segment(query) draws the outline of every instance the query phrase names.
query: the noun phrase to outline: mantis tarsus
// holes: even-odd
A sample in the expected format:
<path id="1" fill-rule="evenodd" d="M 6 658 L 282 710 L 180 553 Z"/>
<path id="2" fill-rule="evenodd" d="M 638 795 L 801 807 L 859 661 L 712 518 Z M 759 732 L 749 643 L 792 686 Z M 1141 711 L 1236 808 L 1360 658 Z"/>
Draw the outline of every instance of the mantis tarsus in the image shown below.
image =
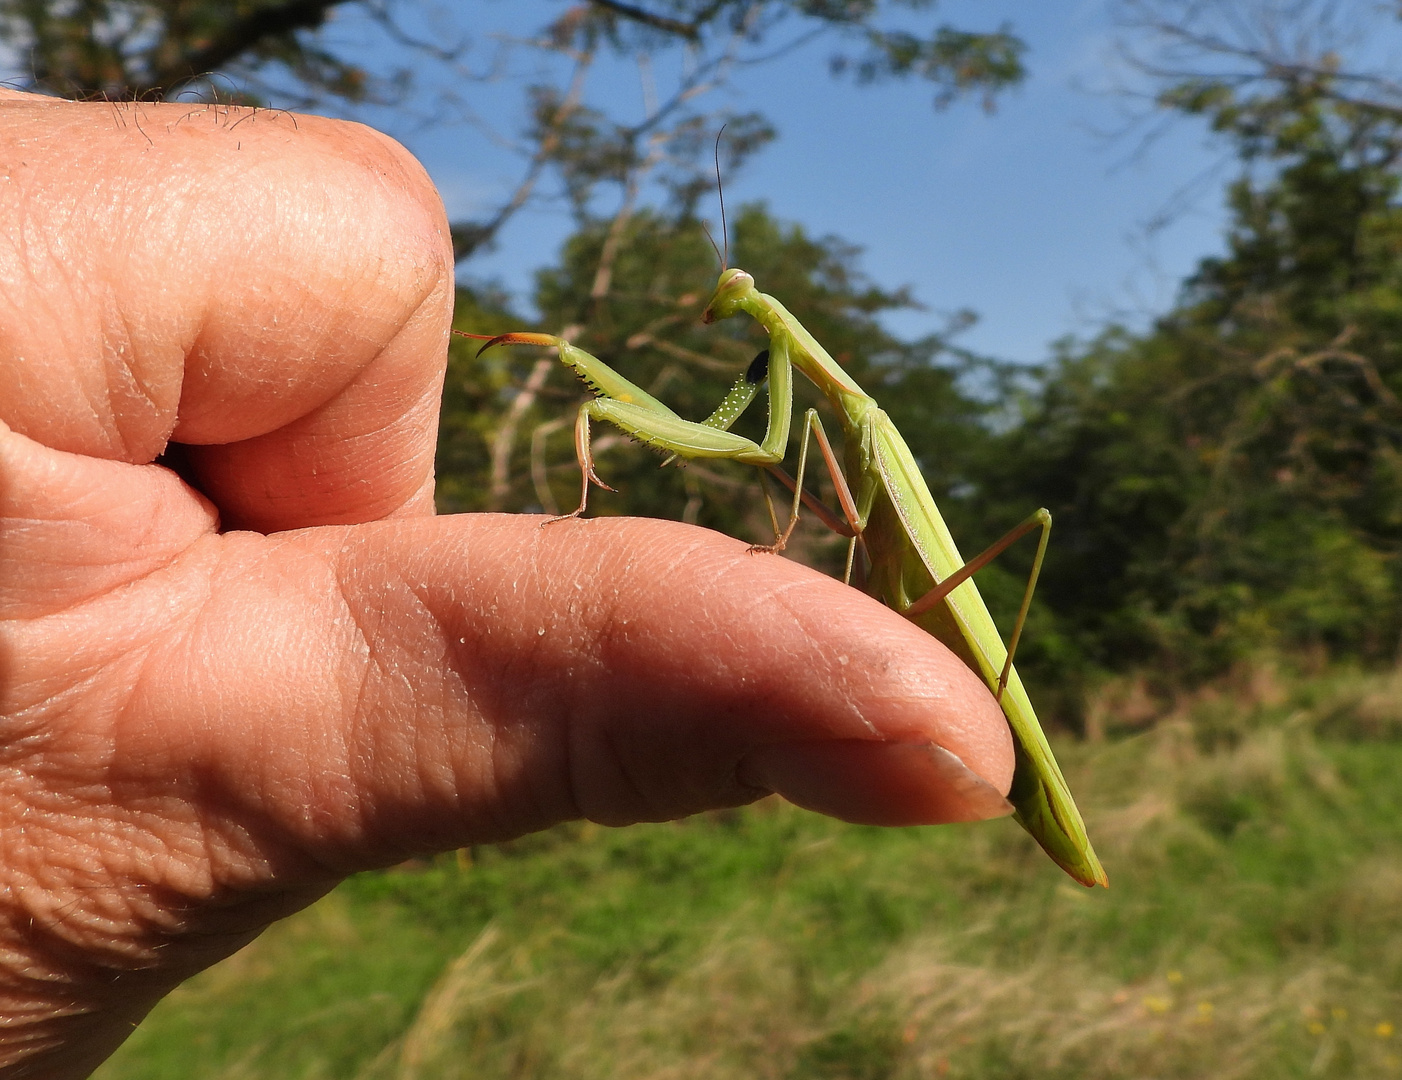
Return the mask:
<path id="1" fill-rule="evenodd" d="M 497 344 L 551 345 L 597 396 L 579 409 L 575 435 L 582 476 L 581 501 L 573 516 L 584 513 L 591 483 L 607 488 L 594 471 L 590 449 L 590 420 L 606 420 L 642 442 L 684 458 L 725 458 L 767 468 L 794 488 L 790 521 L 770 550 L 782 550 L 796 522 L 801 501 L 817 509 L 801 490 L 810 440 L 816 437 L 842 503 L 842 521 L 821 515 L 850 539 L 847 574 L 850 580 L 859 544 L 871 562 L 865 589 L 942 641 L 990 686 L 1001 706 L 1014 736 L 1016 767 L 1010 797 L 1018 821 L 1062 868 L 1083 885 L 1109 884 L 1012 660 L 1045 548 L 1051 515 L 1039 510 L 983 554 L 966 564 L 960 556 L 911 453 L 892 421 L 777 300 L 758 291 L 751 275 L 733 268 L 724 271 L 701 320 L 708 323 L 745 312 L 759 322 L 769 336 L 769 350 L 760 354 L 712 415 L 702 422 L 687 421 L 596 358 L 561 339 L 542 334 L 512 333 L 489 339 L 482 350 Z M 1018 537 L 1041 528 L 1040 544 L 1012 641 L 1005 648 L 971 576 Z M 796 367 L 822 391 L 840 418 L 844 435 L 845 469 L 838 464 L 816 411 L 808 409 L 796 477 L 790 482 L 778 467 L 787 447 L 792 414 L 792 367 Z M 766 376 L 770 385 L 767 432 L 759 444 L 728 430 L 757 394 Z"/>

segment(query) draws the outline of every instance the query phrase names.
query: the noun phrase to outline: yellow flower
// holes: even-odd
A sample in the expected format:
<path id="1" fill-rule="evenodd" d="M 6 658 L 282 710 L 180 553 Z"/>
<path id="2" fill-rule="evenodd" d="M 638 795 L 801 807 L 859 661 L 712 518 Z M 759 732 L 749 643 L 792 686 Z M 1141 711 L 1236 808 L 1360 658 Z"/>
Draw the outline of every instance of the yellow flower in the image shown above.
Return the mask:
<path id="1" fill-rule="evenodd" d="M 1183 976 L 1181 972 L 1176 970 L 1172 970 L 1168 972 L 1166 977 L 1168 982 L 1173 985 L 1180 984 L 1183 980 Z"/>
<path id="2" fill-rule="evenodd" d="M 1161 1014 L 1167 1012 L 1171 1005 L 1171 1003 L 1168 999 L 1157 996 L 1150 996 L 1143 999 L 1143 1006 L 1150 1012 Z"/>
<path id="3" fill-rule="evenodd" d="M 1374 1034 L 1379 1038 L 1385 1039 L 1391 1037 L 1394 1033 L 1394 1026 L 1391 1022 L 1383 1021 L 1377 1024 L 1374 1029 Z"/>
<path id="4" fill-rule="evenodd" d="M 1307 1024 L 1307 1031 L 1313 1035 L 1322 1035 L 1326 1030 L 1325 1025 L 1315 1019 Z"/>

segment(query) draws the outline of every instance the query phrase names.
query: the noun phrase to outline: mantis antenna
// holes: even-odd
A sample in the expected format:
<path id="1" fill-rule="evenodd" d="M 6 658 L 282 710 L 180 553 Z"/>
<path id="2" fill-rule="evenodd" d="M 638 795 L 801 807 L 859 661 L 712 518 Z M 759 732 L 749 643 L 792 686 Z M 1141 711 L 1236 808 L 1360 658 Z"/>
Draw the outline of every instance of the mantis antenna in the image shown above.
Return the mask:
<path id="1" fill-rule="evenodd" d="M 705 222 L 701 222 L 703 230 L 722 264 L 721 272 L 728 268 L 726 264 L 726 258 L 722 253 L 721 248 L 717 245 Z"/>
<path id="2" fill-rule="evenodd" d="M 729 268 L 728 259 L 728 226 L 724 201 L 724 196 L 719 157 L 719 147 L 726 125 L 723 124 L 717 134 L 714 149 L 714 163 L 722 223 L 724 250 L 722 257 L 722 273 Z"/>

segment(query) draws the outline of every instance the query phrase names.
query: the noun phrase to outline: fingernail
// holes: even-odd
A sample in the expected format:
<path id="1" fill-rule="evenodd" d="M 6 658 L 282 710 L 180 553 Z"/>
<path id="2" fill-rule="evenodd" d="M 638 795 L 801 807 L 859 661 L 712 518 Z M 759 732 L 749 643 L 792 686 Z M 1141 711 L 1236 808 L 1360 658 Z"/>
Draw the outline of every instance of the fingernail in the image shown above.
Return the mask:
<path id="1" fill-rule="evenodd" d="M 908 825 L 976 821 L 1010 814 L 1013 808 L 1003 795 L 949 750 L 929 742 L 890 743 L 865 740 L 830 740 L 763 747 L 749 753 L 736 772 L 742 783 L 778 793 L 798 805 L 859 824 Z"/>
<path id="2" fill-rule="evenodd" d="M 933 743 L 927 743 L 924 747 L 944 783 L 963 798 L 970 809 L 970 816 L 962 820 L 984 820 L 1008 815 L 1014 812 L 1014 806 L 996 788 L 966 765 L 961 758 L 945 748 Z"/>

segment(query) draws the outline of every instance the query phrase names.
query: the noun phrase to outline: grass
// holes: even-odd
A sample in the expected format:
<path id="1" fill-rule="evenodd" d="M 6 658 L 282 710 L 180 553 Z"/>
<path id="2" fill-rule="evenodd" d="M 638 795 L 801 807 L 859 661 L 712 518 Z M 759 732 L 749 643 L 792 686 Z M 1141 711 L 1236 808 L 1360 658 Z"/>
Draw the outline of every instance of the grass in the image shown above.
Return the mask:
<path id="1" fill-rule="evenodd" d="M 1142 732 L 1058 748 L 1110 874 L 1113 888 L 1089 892 L 1068 881 L 1011 822 L 916 831 L 842 826 L 770 800 L 750 809 L 619 831 L 578 824 L 513 843 L 356 879 L 169 997 L 98 1075 L 102 1080 L 550 1078 L 852 1080 L 1402 1076 L 1402 689 L 1396 678 L 1345 673 L 1293 681 L 1258 672 L 1238 685 L 1200 694 Z"/>

